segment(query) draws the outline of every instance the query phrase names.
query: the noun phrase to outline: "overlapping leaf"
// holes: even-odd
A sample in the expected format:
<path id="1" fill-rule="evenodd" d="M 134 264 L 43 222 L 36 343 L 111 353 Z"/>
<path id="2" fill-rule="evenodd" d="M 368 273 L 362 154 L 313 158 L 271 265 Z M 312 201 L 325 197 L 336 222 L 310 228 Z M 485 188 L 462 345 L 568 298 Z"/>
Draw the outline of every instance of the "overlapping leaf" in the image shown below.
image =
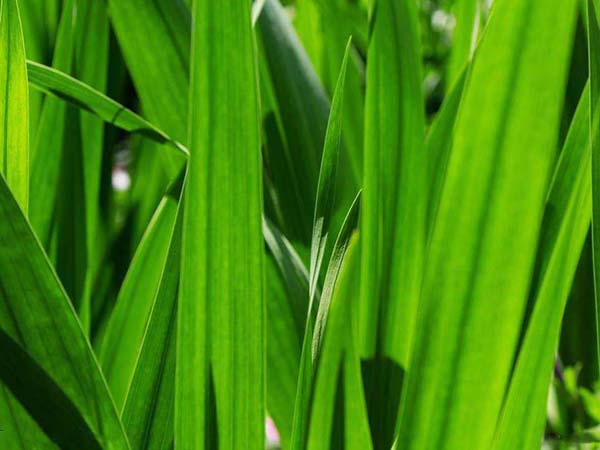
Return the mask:
<path id="1" fill-rule="evenodd" d="M 64 448 L 100 448 L 104 450 L 127 450 L 129 446 L 117 413 L 94 355 L 68 298 L 36 237 L 3 178 L 0 182 L 0 323 L 4 344 L 14 359 L 3 368 L 2 379 L 49 437 Z M 63 416 L 54 408 L 66 408 Z M 78 416 L 80 421 L 69 421 Z M 64 430 L 71 430 L 67 436 Z"/>
<path id="2" fill-rule="evenodd" d="M 530 1 L 499 0 L 495 5 L 486 30 L 477 50 L 455 128 L 453 143 L 431 241 L 421 294 L 419 315 L 403 401 L 397 446 L 404 449 L 477 449 L 490 447 L 510 376 L 533 269 L 547 188 L 556 158 L 557 131 L 568 66 L 568 59 L 576 8 L 576 1 Z"/>

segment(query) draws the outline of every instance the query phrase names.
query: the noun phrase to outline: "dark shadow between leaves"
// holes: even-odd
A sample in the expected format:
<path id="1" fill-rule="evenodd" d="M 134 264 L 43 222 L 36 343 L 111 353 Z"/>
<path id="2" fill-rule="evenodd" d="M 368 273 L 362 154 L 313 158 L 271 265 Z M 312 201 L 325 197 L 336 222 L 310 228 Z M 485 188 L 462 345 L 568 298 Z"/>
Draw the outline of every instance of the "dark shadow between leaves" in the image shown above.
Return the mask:
<path id="1" fill-rule="evenodd" d="M 382 356 L 378 356 L 373 359 L 361 361 L 361 367 L 365 397 L 367 402 L 368 414 L 374 450 L 389 450 L 392 446 L 400 400 L 402 384 L 405 370 L 392 359 Z"/>
<path id="2" fill-rule="evenodd" d="M 64 450 L 103 450 L 86 421 L 72 402 L 54 381 L 33 359 L 27 352 L 4 331 L 0 329 L 0 377 L 2 381 L 50 439 L 60 448 Z"/>

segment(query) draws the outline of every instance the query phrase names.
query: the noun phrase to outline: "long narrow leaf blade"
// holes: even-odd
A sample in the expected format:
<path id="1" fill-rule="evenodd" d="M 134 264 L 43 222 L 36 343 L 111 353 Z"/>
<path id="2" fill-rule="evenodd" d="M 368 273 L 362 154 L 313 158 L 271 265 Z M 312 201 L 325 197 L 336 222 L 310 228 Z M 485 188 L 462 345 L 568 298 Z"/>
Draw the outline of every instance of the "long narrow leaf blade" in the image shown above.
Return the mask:
<path id="1" fill-rule="evenodd" d="M 330 221 L 333 214 L 337 171 L 341 144 L 344 104 L 346 73 L 351 41 L 348 41 L 332 103 L 320 167 L 312 235 L 310 274 L 310 299 L 314 296 L 317 285 L 330 227 Z"/>
<path id="2" fill-rule="evenodd" d="M 161 201 L 137 249 L 119 293 L 116 306 L 111 316 L 102 340 L 99 358 L 117 407 L 121 410 L 124 404 L 127 392 L 135 367 L 158 287 L 159 287 L 173 236 L 179 201 L 179 190 L 166 194 Z"/>
<path id="3" fill-rule="evenodd" d="M 135 113 L 88 85 L 60 71 L 28 60 L 27 66 L 29 81 L 32 85 L 72 104 L 94 114 L 106 122 L 131 133 L 139 133 L 154 140 L 159 143 L 170 143 L 174 149 L 187 156 L 188 152 L 186 148 L 168 136 L 157 127 Z"/>
<path id="4" fill-rule="evenodd" d="M 316 450 L 326 450 L 332 448 L 342 448 L 348 450 L 368 450 L 372 447 L 361 375 L 360 359 L 356 347 L 356 326 L 353 311 L 358 305 L 358 279 L 360 256 L 358 250 L 358 238 L 355 234 L 349 243 L 333 294 L 330 309 L 330 322 L 324 334 L 322 360 L 315 375 L 315 384 L 310 419 L 310 429 L 307 449 Z M 336 396 L 342 400 L 338 404 Z"/>
<path id="5" fill-rule="evenodd" d="M 30 183 L 31 197 L 29 216 L 32 224 L 45 249 L 49 247 L 53 222 L 55 218 L 55 209 L 60 188 L 60 173 L 67 130 L 67 105 L 57 99 L 46 99 L 43 106 L 35 142 L 33 147 Z M 53 67 L 69 74 L 73 68 L 74 40 L 76 21 L 76 0 L 67 0 L 63 7 L 53 60 Z"/>
<path id="6" fill-rule="evenodd" d="M 296 398 L 294 409 L 294 418 L 290 448 L 294 450 L 304 449 L 307 444 L 310 420 L 310 401 L 314 387 L 314 378 L 315 372 L 318 368 L 323 340 L 328 318 L 330 305 L 337 279 L 353 232 L 357 225 L 360 208 L 360 192 L 359 192 L 346 216 L 333 248 L 325 278 L 323 290 L 317 302 L 309 306 L 303 341 Z"/>
<path id="7" fill-rule="evenodd" d="M 29 358 L 43 370 L 64 393 L 85 420 L 103 450 L 127 450 L 129 446 L 117 413 L 94 355 L 68 298 L 36 237 L 2 177 L 0 183 L 0 329 L 26 352 Z M 53 410 L 45 410 L 47 423 L 57 423 L 51 416 L 57 413 Z M 14 389 L 34 389 L 26 384 L 17 384 L 16 387 L 8 385 Z M 72 448 L 86 448 L 87 440 L 77 445 L 75 441 Z M 45 402 L 44 397 L 35 397 L 32 401 Z M 52 430 L 58 433 L 63 430 Z"/>
<path id="8" fill-rule="evenodd" d="M 134 374 L 130 384 L 123 412 L 123 422 L 128 435 L 132 450 L 168 450 L 172 448 L 174 436 L 174 421 L 176 338 L 177 299 L 181 253 L 181 234 L 182 202 L 180 201 L 175 225 L 169 246 L 169 252 L 161 275 L 160 284 L 153 303 L 136 364 Z"/>
<path id="9" fill-rule="evenodd" d="M 588 29 L 589 53 L 590 99 L 590 123 L 592 163 L 592 246 L 596 319 L 596 323 L 598 364 L 600 364 L 600 116 L 599 112 L 600 94 L 600 47 L 598 39 L 600 39 L 600 25 L 595 3 L 588 0 Z"/>
<path id="10" fill-rule="evenodd" d="M 494 450 L 537 449 L 542 438 L 545 423 L 547 399 L 560 332 L 560 325 L 581 252 L 590 226 L 591 202 L 589 111 L 589 88 L 585 89 L 568 134 L 552 185 L 546 207 L 537 258 L 540 263 L 540 281 L 531 294 L 535 302 L 518 358 L 496 435 Z"/>
<path id="11" fill-rule="evenodd" d="M 188 95 L 190 40 L 190 19 L 189 12 L 175 1 L 119 0 L 109 0 L 108 4 L 112 25 L 137 92 L 148 118 L 179 142 L 187 143 L 187 127 L 185 119 L 188 112 Z"/>
<path id="12" fill-rule="evenodd" d="M 416 5 L 412 0 L 381 0 L 377 4 L 372 20 L 372 34 L 369 46 L 367 69 L 367 88 L 365 114 L 364 198 L 361 219 L 362 260 L 361 267 L 361 337 L 363 341 L 363 356 L 386 355 L 405 367 L 408 356 L 408 346 L 415 318 L 425 241 L 426 198 L 424 140 L 424 108 L 421 85 L 421 68 Z"/>
<path id="13" fill-rule="evenodd" d="M 419 316 L 404 394 L 397 446 L 407 450 L 479 449 L 490 447 L 509 379 L 527 300 L 529 282 L 532 275 L 547 189 L 556 158 L 557 129 L 566 82 L 569 52 L 577 1 L 517 0 L 498 0 L 476 53 L 455 128 L 454 139 L 431 241 L 421 294 Z"/>
<path id="14" fill-rule="evenodd" d="M 23 211 L 27 212 L 29 197 L 29 101 L 27 81 L 27 75 L 25 67 L 25 49 L 17 0 L 2 0 L 0 4 L 0 170 L 6 178 L 9 186 L 17 199 Z"/>
<path id="15" fill-rule="evenodd" d="M 244 0 L 226 3 L 209 0 L 196 0 L 193 4 L 193 20 L 190 101 L 190 154 L 185 200 L 181 283 L 178 313 L 177 372 L 176 387 L 175 442 L 178 450 L 216 448 L 227 450 L 242 448 L 260 448 L 264 446 L 265 386 L 265 341 L 263 283 L 263 243 L 261 233 L 262 186 L 256 59 L 251 21 L 251 3 Z M 215 423 L 219 435 L 209 424 Z"/>

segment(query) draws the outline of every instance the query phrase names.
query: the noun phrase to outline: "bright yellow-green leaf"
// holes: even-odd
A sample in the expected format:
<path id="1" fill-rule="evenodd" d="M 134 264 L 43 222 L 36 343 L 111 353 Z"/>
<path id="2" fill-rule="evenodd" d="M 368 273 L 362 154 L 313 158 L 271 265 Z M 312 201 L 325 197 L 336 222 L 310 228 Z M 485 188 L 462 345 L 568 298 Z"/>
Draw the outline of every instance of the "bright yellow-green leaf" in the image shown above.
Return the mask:
<path id="1" fill-rule="evenodd" d="M 568 68 L 569 54 L 577 1 L 519 0 L 498 0 L 476 52 L 455 127 L 453 140 L 426 263 L 413 349 L 403 396 L 397 447 L 406 450 L 482 449 L 490 447 L 510 377 L 533 270 L 547 191 L 556 158 L 558 127 Z"/>
<path id="2" fill-rule="evenodd" d="M 5 176 L 9 186 L 17 199 L 23 211 L 27 212 L 29 199 L 29 120 L 28 111 L 29 103 L 25 57 L 25 50 L 17 0 L 1 0 L 0 5 L 0 170 Z"/>

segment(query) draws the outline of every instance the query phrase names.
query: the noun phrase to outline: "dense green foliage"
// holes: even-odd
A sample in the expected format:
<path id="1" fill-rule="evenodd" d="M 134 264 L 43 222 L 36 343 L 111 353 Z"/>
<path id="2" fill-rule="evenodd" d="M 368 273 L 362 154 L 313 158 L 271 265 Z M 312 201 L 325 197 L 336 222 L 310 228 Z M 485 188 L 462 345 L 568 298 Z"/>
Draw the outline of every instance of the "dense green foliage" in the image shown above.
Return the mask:
<path id="1" fill-rule="evenodd" d="M 0 450 L 519 450 L 600 448 L 600 4 L 587 0 L 0 0 Z"/>

